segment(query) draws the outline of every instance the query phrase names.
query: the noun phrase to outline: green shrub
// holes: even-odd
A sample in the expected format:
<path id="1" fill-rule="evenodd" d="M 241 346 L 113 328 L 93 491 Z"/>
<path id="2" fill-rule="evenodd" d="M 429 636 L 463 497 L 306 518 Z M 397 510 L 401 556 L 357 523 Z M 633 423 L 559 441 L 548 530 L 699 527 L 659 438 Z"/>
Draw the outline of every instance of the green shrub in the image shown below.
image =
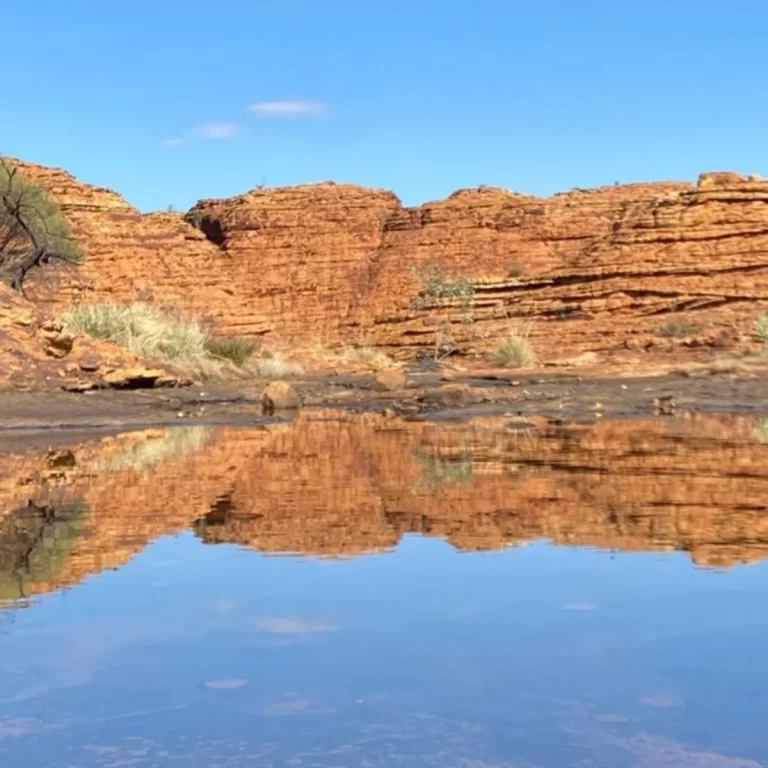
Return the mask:
<path id="1" fill-rule="evenodd" d="M 417 306 L 424 307 L 427 303 L 444 299 L 461 299 L 461 307 L 466 311 L 470 310 L 473 304 L 475 288 L 474 283 L 465 276 L 461 275 L 451 278 L 447 277 L 439 265 L 431 265 L 422 272 L 417 269 L 413 270 L 414 279 L 421 284 L 421 289 L 416 300 Z"/>
<path id="2" fill-rule="evenodd" d="M 5 511 L 0 520 L 0 612 L 4 601 L 13 601 L 25 599 L 34 591 L 34 585 L 55 582 L 77 542 L 88 515 L 88 505 L 79 498 L 54 506 L 40 506 L 31 500 L 23 507 Z"/>
<path id="3" fill-rule="evenodd" d="M 538 359 L 534 349 L 529 340 L 529 332 L 526 330 L 522 332 L 510 331 L 493 352 L 492 359 L 497 366 L 505 368 L 512 368 L 531 367 L 535 365 Z"/>
<path id="4" fill-rule="evenodd" d="M 0 279 L 18 291 L 22 291 L 25 278 L 28 272 L 54 261 L 80 265 L 84 257 L 83 250 L 73 237 L 68 223 L 58 205 L 45 187 L 24 176 L 22 172 L 7 159 L 0 157 Z"/>

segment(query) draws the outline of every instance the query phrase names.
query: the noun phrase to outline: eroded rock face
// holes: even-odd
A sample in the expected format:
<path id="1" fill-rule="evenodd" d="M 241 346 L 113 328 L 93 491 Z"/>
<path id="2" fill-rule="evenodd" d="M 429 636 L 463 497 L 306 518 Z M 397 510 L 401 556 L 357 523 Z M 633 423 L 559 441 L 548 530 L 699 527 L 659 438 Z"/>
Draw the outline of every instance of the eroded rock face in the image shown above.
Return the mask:
<path id="1" fill-rule="evenodd" d="M 295 422 L 261 429 L 188 427 L 131 433 L 57 450 L 5 451 L 0 462 L 0 546 L 11 547 L 16 516 L 33 514 L 26 507 L 51 509 L 78 510 L 77 531 L 55 577 L 27 585 L 29 594 L 77 582 L 89 574 L 122 565 L 153 538 L 191 528 L 205 543 L 234 542 L 264 552 L 293 552 L 323 556 L 356 555 L 391 548 L 408 532 L 440 537 L 462 550 L 499 549 L 546 537 L 558 544 L 633 551 L 685 551 L 695 563 L 724 566 L 768 558 L 768 447 L 754 431 L 754 421 L 744 417 L 695 416 L 687 419 L 601 422 L 591 428 L 565 428 L 540 423 L 522 431 L 501 417 L 474 420 L 471 424 L 404 421 L 375 414 L 358 415 L 301 413 Z M 0 554 L 0 563 L 12 560 L 13 553 Z"/>
<path id="2" fill-rule="evenodd" d="M 545 199 L 492 188 L 462 189 L 444 200 L 408 209 L 391 192 L 333 183 L 253 191 L 230 199 L 200 201 L 184 218 L 176 214 L 141 215 L 115 193 L 83 184 L 61 171 L 20 163 L 22 170 L 51 189 L 88 253 L 86 263 L 79 271 L 58 273 L 55 280 L 37 279 L 32 295 L 60 306 L 83 293 L 94 300 L 147 301 L 182 308 L 215 322 L 220 332 L 263 337 L 274 346 L 368 344 L 405 358 L 417 350 L 434 350 L 448 327 L 450 345 L 465 353 L 483 353 L 496 346 L 510 326 L 525 327 L 543 362 L 554 362 L 589 352 L 597 352 L 599 361 L 640 362 L 652 354 L 673 360 L 756 347 L 752 326 L 756 314 L 768 305 L 768 181 L 731 173 L 704 173 L 696 183 L 633 184 L 567 192 Z M 447 280 L 465 278 L 475 286 L 470 307 L 464 298 L 423 295 L 420 278 L 431 265 L 439 265 Z"/>
<path id="3" fill-rule="evenodd" d="M 70 224 L 74 235 L 82 244 L 86 252 L 85 262 L 77 269 L 56 269 L 49 267 L 28 276 L 25 289 L 30 299 L 56 314 L 77 300 L 126 303 L 144 301 L 175 309 L 181 308 L 204 319 L 217 317 L 230 299 L 233 288 L 226 255 L 177 213 L 155 213 L 143 215 L 115 192 L 81 182 L 65 171 L 12 159 L 24 175 L 48 188 Z"/>
<path id="4" fill-rule="evenodd" d="M 449 320 L 453 342 L 464 351 L 483 351 L 494 346 L 510 324 L 529 324 L 532 341 L 543 356 L 553 358 L 591 351 L 631 356 L 648 349 L 659 352 L 748 345 L 754 315 L 768 300 L 768 182 L 724 173 L 703 175 L 696 186 L 683 183 L 638 184 L 564 193 L 545 200 L 491 188 L 461 190 L 443 201 L 406 209 L 389 193 L 339 185 L 324 185 L 260 191 L 228 200 L 202 201 L 191 213 L 203 216 L 239 272 L 238 292 L 248 296 L 248 310 L 267 319 L 271 334 L 298 342 L 313 333 L 326 341 L 356 342 L 362 333 L 368 342 L 400 355 L 434 346 L 436 332 Z M 438 263 L 447 278 L 468 277 L 476 288 L 469 312 L 461 299 L 423 300 L 414 307 L 421 286 L 413 270 L 423 270 Z M 687 313 L 689 332 L 663 335 L 664 324 L 678 313 Z"/>
<path id="5" fill-rule="evenodd" d="M 39 308 L 6 286 L 0 284 L 0 389 L 19 388 L 50 389 L 62 387 L 80 392 L 97 387 L 153 386 L 157 383 L 172 384 L 179 380 L 162 370 L 145 366 L 132 354 L 116 346 L 82 335 L 73 334 L 65 330 L 60 322 L 47 317 Z"/>

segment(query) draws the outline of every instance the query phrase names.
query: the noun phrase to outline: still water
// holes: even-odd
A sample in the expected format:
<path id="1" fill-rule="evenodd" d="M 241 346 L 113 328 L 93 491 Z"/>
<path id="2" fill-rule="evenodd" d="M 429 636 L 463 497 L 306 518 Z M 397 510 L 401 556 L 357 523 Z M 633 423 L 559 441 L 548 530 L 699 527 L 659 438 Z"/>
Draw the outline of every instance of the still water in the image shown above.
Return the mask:
<path id="1" fill-rule="evenodd" d="M 0 766 L 11 768 L 314 766 L 671 766 L 746 768 L 768 765 L 768 561 L 768 445 L 750 420 L 711 416 L 573 427 L 499 420 L 434 424 L 317 413 L 269 429 L 207 428 L 144 431 L 56 446 L 9 447 L 0 458 Z"/>

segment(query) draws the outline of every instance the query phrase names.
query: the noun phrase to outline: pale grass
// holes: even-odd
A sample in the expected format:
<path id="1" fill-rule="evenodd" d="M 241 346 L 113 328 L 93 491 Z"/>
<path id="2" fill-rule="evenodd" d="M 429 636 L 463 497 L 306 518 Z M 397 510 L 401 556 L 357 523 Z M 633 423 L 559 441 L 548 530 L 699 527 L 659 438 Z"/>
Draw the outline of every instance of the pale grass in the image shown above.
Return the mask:
<path id="1" fill-rule="evenodd" d="M 361 345 L 347 347 L 342 351 L 341 358 L 344 363 L 358 363 L 368 365 L 377 368 L 383 368 L 390 367 L 394 364 L 392 359 L 384 353 L 369 345 Z"/>
<path id="2" fill-rule="evenodd" d="M 286 361 L 280 354 L 273 353 L 268 356 L 265 356 L 251 365 L 255 373 L 263 378 L 278 379 L 294 378 L 303 374 L 305 370 L 303 365 L 294 361 Z"/>
<path id="3" fill-rule="evenodd" d="M 213 339 L 196 319 L 169 313 L 151 305 L 140 303 L 125 305 L 104 303 L 100 304 L 79 304 L 70 309 L 61 319 L 66 328 L 124 347 L 140 358 L 166 363 L 190 376 L 203 379 L 236 377 L 247 374 L 244 364 L 254 349 L 248 341 L 235 339 L 225 340 Z"/>
<path id="4" fill-rule="evenodd" d="M 511 329 L 492 353 L 492 360 L 498 366 L 504 368 L 527 368 L 536 365 L 538 357 L 529 339 L 530 327 L 519 330 Z"/>

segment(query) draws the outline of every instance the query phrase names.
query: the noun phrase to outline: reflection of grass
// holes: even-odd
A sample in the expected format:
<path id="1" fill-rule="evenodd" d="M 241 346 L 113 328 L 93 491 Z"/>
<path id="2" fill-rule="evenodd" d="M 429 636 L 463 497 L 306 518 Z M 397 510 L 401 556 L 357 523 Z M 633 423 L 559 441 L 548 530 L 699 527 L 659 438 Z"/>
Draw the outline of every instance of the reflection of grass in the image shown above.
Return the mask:
<path id="1" fill-rule="evenodd" d="M 424 489 L 433 494 L 437 494 L 450 484 L 469 482 L 473 475 L 473 458 L 471 453 L 464 451 L 457 456 L 446 457 L 436 453 L 427 453 L 423 451 L 416 451 L 414 455 L 422 468 L 414 487 L 414 492 Z"/>
<path id="2" fill-rule="evenodd" d="M 200 449 L 211 439 L 212 433 L 210 429 L 202 426 L 171 427 L 161 435 L 151 437 L 141 442 L 132 445 L 126 450 L 115 456 L 105 458 L 94 465 L 94 469 L 101 471 L 111 471 L 132 470 L 140 472 L 149 471 L 162 462 Z"/>
<path id="3" fill-rule="evenodd" d="M 78 501 L 54 507 L 39 506 L 30 501 L 27 506 L 10 512 L 0 519 L 0 600 L 18 600 L 27 596 L 30 585 L 55 581 L 77 539 L 88 508 L 84 502 Z"/>
<path id="4" fill-rule="evenodd" d="M 755 437 L 759 442 L 764 443 L 768 443 L 768 419 L 761 419 L 754 428 L 753 433 Z"/>

